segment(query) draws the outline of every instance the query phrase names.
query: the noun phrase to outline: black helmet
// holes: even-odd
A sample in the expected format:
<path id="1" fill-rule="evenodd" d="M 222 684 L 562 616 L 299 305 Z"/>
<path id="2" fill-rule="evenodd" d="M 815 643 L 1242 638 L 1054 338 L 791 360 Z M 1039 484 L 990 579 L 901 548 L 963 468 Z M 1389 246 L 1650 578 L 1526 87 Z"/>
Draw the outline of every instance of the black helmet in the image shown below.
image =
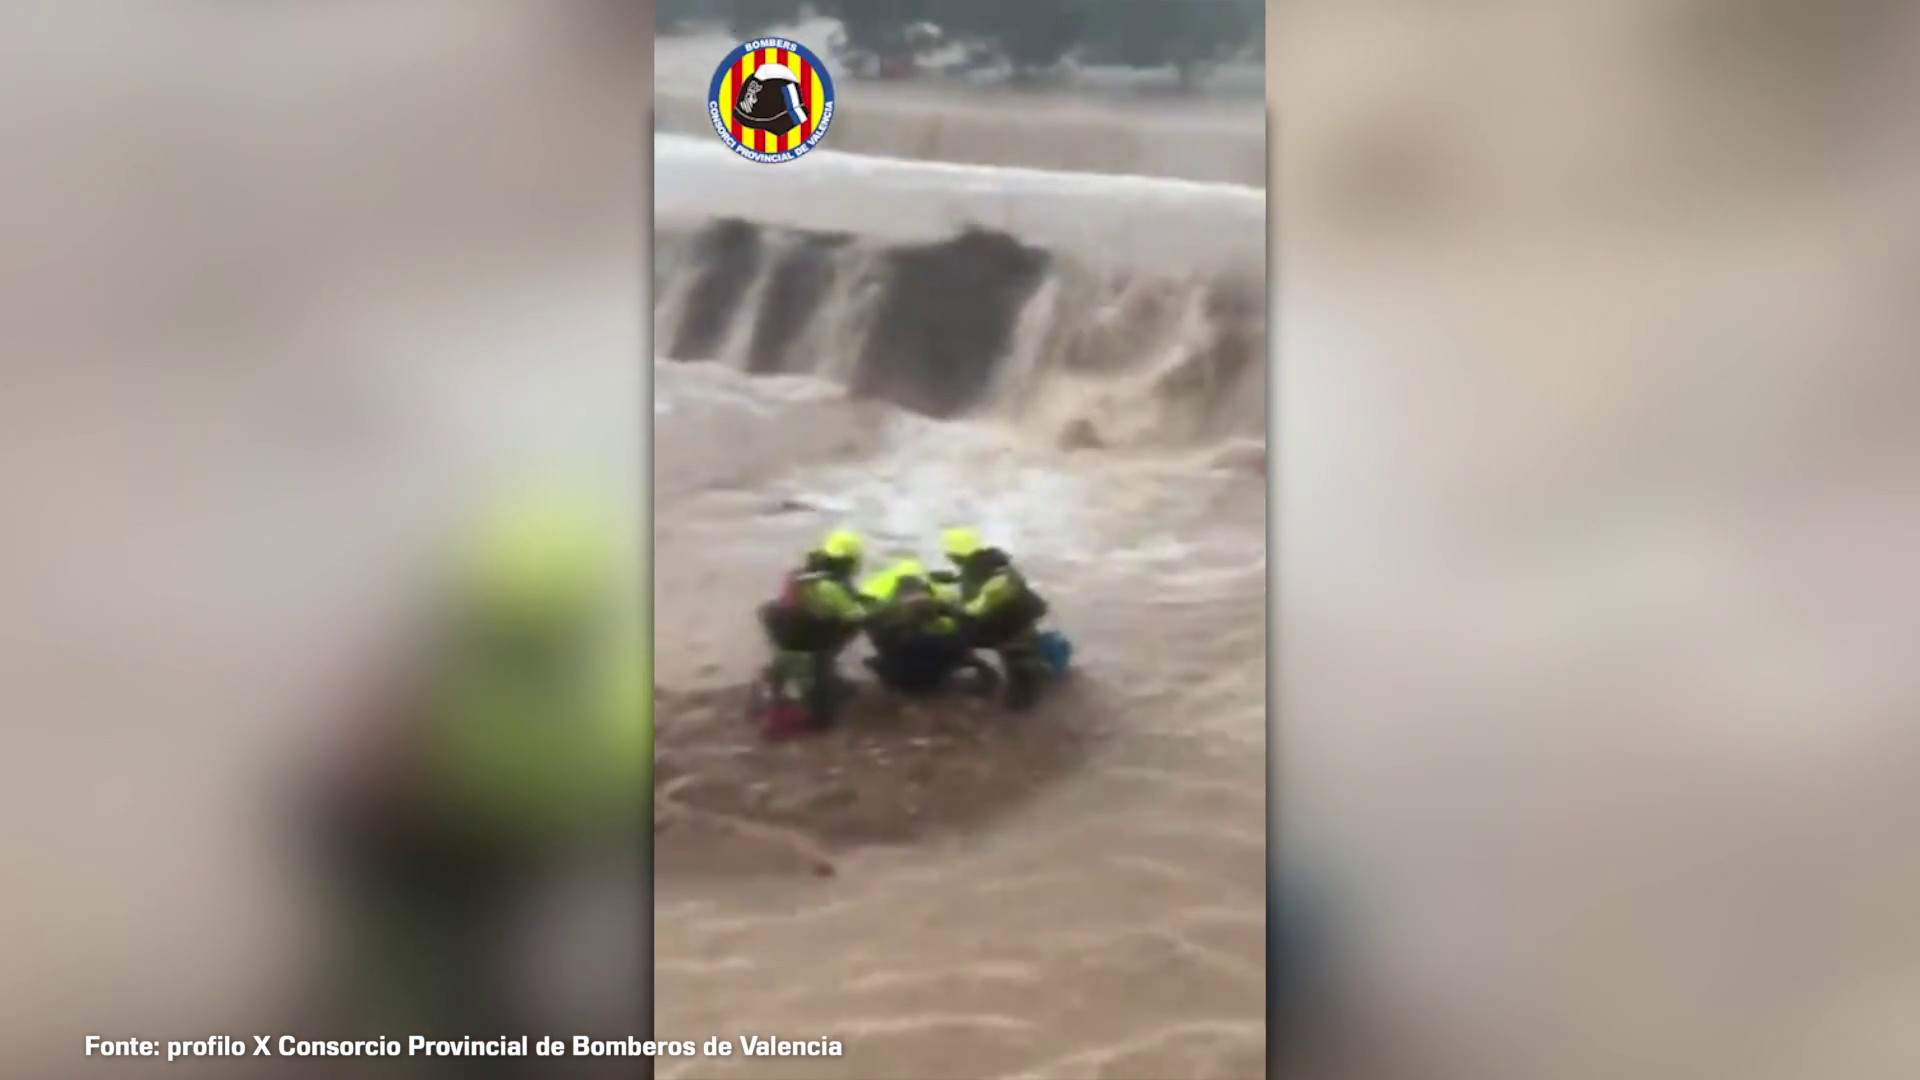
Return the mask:
<path id="1" fill-rule="evenodd" d="M 759 65 L 744 81 L 734 107 L 735 118 L 742 126 L 780 136 L 805 124 L 808 118 L 801 94 L 798 76 L 786 66 L 778 63 Z"/>

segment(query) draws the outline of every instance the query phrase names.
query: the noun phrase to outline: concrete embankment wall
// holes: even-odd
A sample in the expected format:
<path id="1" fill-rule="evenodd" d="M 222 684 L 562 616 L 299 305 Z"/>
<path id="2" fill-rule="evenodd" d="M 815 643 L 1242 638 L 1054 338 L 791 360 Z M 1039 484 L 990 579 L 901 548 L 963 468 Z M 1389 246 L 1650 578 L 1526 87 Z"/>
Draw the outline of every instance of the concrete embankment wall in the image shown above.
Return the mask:
<path id="1" fill-rule="evenodd" d="M 937 97 L 864 95 L 856 102 L 843 101 L 824 145 L 845 152 L 972 164 L 1157 176 L 1264 186 L 1267 171 L 1266 132 L 1258 114 L 1177 114 L 1048 101 L 1024 108 L 1007 102 L 955 102 Z M 656 92 L 655 132 L 696 135 L 711 133 L 705 98 L 693 93 Z"/>

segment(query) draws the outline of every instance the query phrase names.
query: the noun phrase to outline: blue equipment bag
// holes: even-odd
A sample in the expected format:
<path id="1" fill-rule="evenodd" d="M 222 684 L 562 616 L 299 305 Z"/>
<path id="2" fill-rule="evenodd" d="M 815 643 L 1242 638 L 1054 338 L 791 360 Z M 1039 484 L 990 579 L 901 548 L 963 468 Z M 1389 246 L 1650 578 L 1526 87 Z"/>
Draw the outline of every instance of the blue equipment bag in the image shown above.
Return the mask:
<path id="1" fill-rule="evenodd" d="M 1056 631 L 1045 631 L 1038 636 L 1038 648 L 1041 657 L 1056 677 L 1066 674 L 1071 664 L 1073 652 L 1073 645 L 1065 636 Z"/>

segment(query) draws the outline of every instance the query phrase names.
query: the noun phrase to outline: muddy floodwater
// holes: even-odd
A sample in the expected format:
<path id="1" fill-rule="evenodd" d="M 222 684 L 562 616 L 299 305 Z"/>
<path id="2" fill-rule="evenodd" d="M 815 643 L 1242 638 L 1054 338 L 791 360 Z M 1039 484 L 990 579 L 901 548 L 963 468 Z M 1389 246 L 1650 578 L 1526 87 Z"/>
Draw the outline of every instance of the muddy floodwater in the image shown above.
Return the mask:
<path id="1" fill-rule="evenodd" d="M 657 137 L 655 358 L 658 743 L 655 940 L 659 1037 L 735 1032 L 842 1041 L 844 1057 L 660 1061 L 662 1077 L 1258 1077 L 1265 1064 L 1265 410 L 1264 195 L 1257 189 L 1122 177 L 1019 172 L 817 153 L 796 183 L 766 190 L 763 171 L 704 141 Z M 821 531 L 845 524 L 866 534 L 870 558 L 934 557 L 940 528 L 972 524 L 1015 554 L 1076 644 L 1078 671 L 1033 713 L 1015 717 L 986 701 L 904 702 L 866 685 L 838 731 L 813 739 L 766 746 L 745 722 L 742 686 L 764 654 L 752 610 Z"/>

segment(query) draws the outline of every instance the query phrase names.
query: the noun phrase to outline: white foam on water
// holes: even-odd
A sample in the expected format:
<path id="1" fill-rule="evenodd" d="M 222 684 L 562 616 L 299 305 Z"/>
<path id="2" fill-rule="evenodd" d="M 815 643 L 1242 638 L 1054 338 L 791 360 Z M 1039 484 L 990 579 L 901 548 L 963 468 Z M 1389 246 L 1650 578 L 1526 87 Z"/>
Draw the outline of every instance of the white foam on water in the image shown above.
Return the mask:
<path id="1" fill-rule="evenodd" d="M 787 493 L 797 501 L 835 513 L 887 549 L 879 554 L 926 556 L 942 530 L 958 526 L 977 528 L 994 543 L 1031 560 L 1134 571 L 1220 565 L 1220 558 L 1197 559 L 1204 545 L 1211 552 L 1221 546 L 1207 526 L 1207 506 L 1234 477 L 1226 471 L 1197 471 L 1186 460 L 1105 459 L 1098 455 L 1051 453 L 1020 443 L 1012 432 L 991 423 L 937 421 L 907 414 L 889 417 L 878 452 L 860 461 L 805 470 L 789 478 Z M 1264 559 L 1264 544 L 1258 539 L 1232 561 L 1245 568 L 1248 557 Z"/>

